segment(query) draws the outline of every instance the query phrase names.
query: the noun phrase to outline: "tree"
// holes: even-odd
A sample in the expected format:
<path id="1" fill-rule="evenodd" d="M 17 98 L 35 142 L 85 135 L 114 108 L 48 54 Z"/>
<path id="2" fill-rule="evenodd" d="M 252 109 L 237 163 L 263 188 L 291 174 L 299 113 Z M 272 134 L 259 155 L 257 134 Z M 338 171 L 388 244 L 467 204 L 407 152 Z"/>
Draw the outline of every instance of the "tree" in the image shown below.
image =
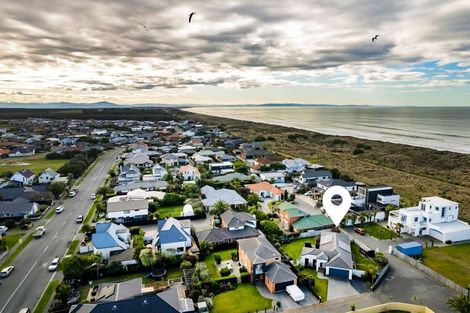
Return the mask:
<path id="1" fill-rule="evenodd" d="M 192 277 L 194 282 L 199 282 L 208 281 L 210 278 L 210 273 L 208 269 L 206 264 L 201 262 L 197 262 L 199 263 L 196 263 L 194 272 Z"/>
<path id="2" fill-rule="evenodd" d="M 263 232 L 271 241 L 275 241 L 276 240 L 283 234 L 282 231 L 274 221 L 269 220 L 265 220 L 260 222 L 260 227 Z"/>
<path id="3" fill-rule="evenodd" d="M 260 199 L 258 195 L 254 193 L 250 193 L 247 198 L 248 205 L 252 206 L 256 206 L 257 208 L 259 201 L 260 203 Z"/>
<path id="4" fill-rule="evenodd" d="M 96 195 L 102 195 L 104 199 L 108 194 L 113 193 L 113 191 L 110 187 L 106 186 L 102 186 L 98 188 L 96 192 Z"/>
<path id="5" fill-rule="evenodd" d="M 85 273 L 87 268 L 92 265 L 95 261 L 93 257 L 84 257 L 75 255 L 71 257 L 63 259 L 62 264 L 62 271 L 66 279 L 79 279 L 83 277 Z"/>
<path id="6" fill-rule="evenodd" d="M 200 258 L 203 259 L 208 255 L 209 255 L 213 248 L 213 244 L 210 242 L 206 240 L 204 240 L 200 242 L 199 245 Z"/>
<path id="7" fill-rule="evenodd" d="M 61 195 L 65 190 L 65 186 L 63 183 L 57 182 L 52 182 L 49 187 L 49 191 L 54 195 L 55 199 L 59 199 Z"/>
<path id="8" fill-rule="evenodd" d="M 359 220 L 361 224 L 362 226 L 366 220 L 366 215 L 365 213 L 361 213 L 359 216 Z"/>
<path id="9" fill-rule="evenodd" d="M 377 275 L 377 267 L 373 266 L 368 266 L 366 270 L 367 273 L 371 280 L 371 282 L 372 284 L 374 280 L 376 275 Z"/>
<path id="10" fill-rule="evenodd" d="M 185 260 L 181 262 L 180 267 L 181 270 L 188 269 L 192 268 L 193 266 L 193 264 L 189 261 Z"/>
<path id="11" fill-rule="evenodd" d="M 453 312 L 462 313 L 470 313 L 470 297 L 462 295 L 455 295 L 447 300 L 447 302 L 446 302 L 453 311 Z"/>
<path id="12" fill-rule="evenodd" d="M 143 249 L 140 251 L 139 258 L 140 260 L 142 265 L 147 268 L 149 268 L 155 265 L 156 261 L 155 255 L 151 249 Z"/>
<path id="13" fill-rule="evenodd" d="M 209 213 L 212 215 L 220 217 L 219 216 L 226 211 L 229 207 L 228 203 L 227 203 L 223 200 L 219 200 L 215 202 L 212 208 Z"/>

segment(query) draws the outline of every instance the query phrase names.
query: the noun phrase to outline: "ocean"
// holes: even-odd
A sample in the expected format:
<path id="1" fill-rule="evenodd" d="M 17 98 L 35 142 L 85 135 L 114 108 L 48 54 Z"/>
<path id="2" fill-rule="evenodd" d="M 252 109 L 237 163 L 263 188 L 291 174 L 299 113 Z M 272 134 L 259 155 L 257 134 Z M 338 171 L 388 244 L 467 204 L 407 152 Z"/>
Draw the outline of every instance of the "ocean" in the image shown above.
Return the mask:
<path id="1" fill-rule="evenodd" d="M 286 126 L 313 131 L 325 134 L 347 136 L 430 148 L 438 150 L 445 150 L 468 154 L 470 153 L 470 107 L 350 107 L 343 107 L 273 106 L 241 106 L 237 107 L 208 106 L 187 108 L 187 111 L 221 117 Z"/>

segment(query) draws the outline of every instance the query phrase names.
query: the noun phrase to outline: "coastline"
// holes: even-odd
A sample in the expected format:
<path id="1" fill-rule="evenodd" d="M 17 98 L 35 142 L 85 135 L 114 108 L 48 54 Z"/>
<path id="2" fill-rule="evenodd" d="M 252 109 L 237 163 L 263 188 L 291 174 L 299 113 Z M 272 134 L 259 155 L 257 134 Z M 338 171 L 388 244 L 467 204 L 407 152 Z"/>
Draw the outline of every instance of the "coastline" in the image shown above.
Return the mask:
<path id="1" fill-rule="evenodd" d="M 381 126 L 381 130 L 377 129 L 374 132 L 366 130 L 358 130 L 357 128 L 342 126 L 342 128 L 309 127 L 301 126 L 295 121 L 290 122 L 280 118 L 275 119 L 271 118 L 267 118 L 264 120 L 257 119 L 256 117 L 251 118 L 246 116 L 241 117 L 232 115 L 229 119 L 232 119 L 246 122 L 261 123 L 278 126 L 294 128 L 301 130 L 324 134 L 334 136 L 345 136 L 354 137 L 360 139 L 385 142 L 390 143 L 432 149 L 438 151 L 446 151 L 464 154 L 470 154 L 470 146 L 456 142 L 450 142 L 446 143 L 431 137 L 434 135 L 442 135 L 437 133 L 428 133 L 429 136 L 417 135 L 401 135 L 396 130 L 404 131 L 398 128 L 388 127 Z M 208 115 L 221 118 L 227 118 L 224 114 L 215 109 L 210 111 L 207 111 L 198 107 L 192 108 L 181 108 L 182 111 L 198 114 Z M 461 136 L 453 134 L 445 134 L 450 138 L 461 138 Z M 374 127 L 374 125 L 363 125 L 370 126 Z"/>

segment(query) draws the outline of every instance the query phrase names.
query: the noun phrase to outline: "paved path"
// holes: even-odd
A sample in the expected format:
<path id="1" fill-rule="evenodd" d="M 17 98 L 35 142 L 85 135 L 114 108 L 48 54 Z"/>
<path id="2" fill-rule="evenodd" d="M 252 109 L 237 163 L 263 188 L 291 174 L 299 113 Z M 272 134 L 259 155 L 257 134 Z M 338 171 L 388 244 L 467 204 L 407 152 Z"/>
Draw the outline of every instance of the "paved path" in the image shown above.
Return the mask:
<path id="1" fill-rule="evenodd" d="M 66 253 L 68 241 L 73 239 L 81 225 L 75 222 L 76 217 L 81 214 L 85 216 L 91 205 L 90 195 L 96 192 L 97 188 L 103 184 L 107 174 L 120 151 L 115 150 L 105 153 L 85 178 L 80 185 L 80 190 L 76 196 L 63 201 L 64 212 L 48 220 L 46 226 L 46 233 L 43 238 L 34 240 L 28 244 L 13 262 L 16 270 L 7 278 L 3 279 L 0 288 L 0 313 L 17 313 L 21 308 L 26 307 L 33 309 L 40 298 L 49 281 L 57 275 L 48 271 L 49 264 L 54 256 L 62 257 Z"/>

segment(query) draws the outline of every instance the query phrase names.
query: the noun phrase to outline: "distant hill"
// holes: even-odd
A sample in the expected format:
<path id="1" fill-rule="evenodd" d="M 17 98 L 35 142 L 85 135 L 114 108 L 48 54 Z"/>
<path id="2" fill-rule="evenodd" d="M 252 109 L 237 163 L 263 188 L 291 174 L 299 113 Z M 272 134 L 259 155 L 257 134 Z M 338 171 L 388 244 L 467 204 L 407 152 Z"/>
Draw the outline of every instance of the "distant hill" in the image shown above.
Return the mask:
<path id="1" fill-rule="evenodd" d="M 174 107 L 174 105 L 162 104 L 138 104 L 128 105 L 118 104 L 110 102 L 104 101 L 99 101 L 101 102 L 87 103 L 58 102 L 50 103 L 28 103 L 6 102 L 0 102 L 0 108 L 28 109 L 93 109 L 126 108 L 153 107 L 157 108 L 166 107 Z"/>

